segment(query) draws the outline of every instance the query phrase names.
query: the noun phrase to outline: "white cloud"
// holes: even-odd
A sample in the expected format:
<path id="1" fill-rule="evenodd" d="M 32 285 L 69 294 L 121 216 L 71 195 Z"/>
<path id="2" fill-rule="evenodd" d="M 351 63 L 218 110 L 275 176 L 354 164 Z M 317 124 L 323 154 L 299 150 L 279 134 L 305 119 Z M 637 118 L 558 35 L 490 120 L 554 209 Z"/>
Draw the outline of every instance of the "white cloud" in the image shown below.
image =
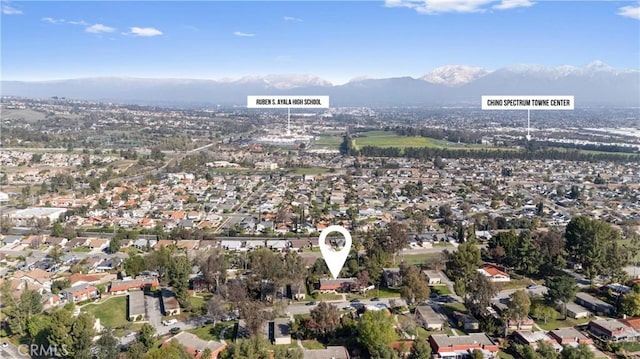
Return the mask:
<path id="1" fill-rule="evenodd" d="M 385 0 L 386 7 L 405 7 L 416 10 L 417 12 L 425 14 L 452 13 L 482 13 L 487 11 L 492 3 L 500 3 L 493 6 L 492 9 L 503 10 L 521 7 L 530 7 L 535 3 L 528 0 Z"/>
<path id="2" fill-rule="evenodd" d="M 135 36 L 146 37 L 150 37 L 162 35 L 161 31 L 155 28 L 149 27 L 144 28 L 138 27 L 131 27 L 130 29 L 130 33 L 128 33 Z"/>
<path id="3" fill-rule="evenodd" d="M 40 20 L 46 22 L 53 24 L 58 24 L 63 23 L 66 21 L 63 19 L 57 19 L 49 17 L 45 17 Z"/>
<path id="4" fill-rule="evenodd" d="M 117 29 L 101 24 L 93 24 L 95 25 L 88 26 L 85 30 L 86 32 L 93 33 L 108 33 L 113 32 Z"/>
<path id="5" fill-rule="evenodd" d="M 4 5 L 3 3 L 2 8 L 2 14 L 7 15 L 18 15 L 23 14 L 23 11 L 15 8 L 8 5 Z"/>
<path id="6" fill-rule="evenodd" d="M 288 16 L 284 16 L 283 19 L 284 21 L 297 22 L 302 22 L 303 20 L 299 18 Z"/>
<path id="7" fill-rule="evenodd" d="M 493 7 L 494 9 L 503 10 L 521 7 L 530 7 L 534 5 L 535 3 L 528 0 L 502 0 L 501 4 L 495 5 Z"/>
<path id="8" fill-rule="evenodd" d="M 640 20 L 640 5 L 636 5 L 638 6 L 626 6 L 619 8 L 619 10 L 617 14 L 621 16 L 630 18 Z"/>
<path id="9" fill-rule="evenodd" d="M 75 25 L 88 26 L 89 24 L 83 20 L 79 20 L 81 21 L 67 21 L 68 24 Z"/>
<path id="10" fill-rule="evenodd" d="M 233 35 L 241 37 L 252 37 L 256 35 L 252 33 L 248 33 L 237 31 L 233 33 Z"/>

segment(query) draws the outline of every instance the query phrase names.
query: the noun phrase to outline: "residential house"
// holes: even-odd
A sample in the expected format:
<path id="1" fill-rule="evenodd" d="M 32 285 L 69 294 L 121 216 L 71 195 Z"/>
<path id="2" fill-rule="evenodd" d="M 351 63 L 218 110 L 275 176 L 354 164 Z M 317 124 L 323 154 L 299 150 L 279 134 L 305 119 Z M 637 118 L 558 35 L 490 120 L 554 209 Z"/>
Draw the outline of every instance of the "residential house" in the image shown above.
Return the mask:
<path id="1" fill-rule="evenodd" d="M 525 345 L 529 345 L 535 349 L 538 347 L 539 342 L 544 342 L 553 346 L 558 352 L 562 350 L 562 346 L 552 337 L 548 334 L 540 331 L 518 330 L 513 333 L 514 340 L 518 343 Z"/>
<path id="2" fill-rule="evenodd" d="M 614 306 L 603 301 L 587 293 L 581 292 L 576 294 L 575 302 L 581 305 L 590 310 L 595 314 L 602 313 L 606 315 L 613 314 L 616 310 Z"/>
<path id="3" fill-rule="evenodd" d="M 168 288 L 161 288 L 161 304 L 162 314 L 166 316 L 172 316 L 181 314 L 181 309 L 175 293 L 172 289 Z"/>
<path id="4" fill-rule="evenodd" d="M 567 303 L 566 306 L 566 313 L 568 317 L 576 319 L 585 318 L 592 316 L 592 314 L 589 310 L 582 306 L 575 303 Z"/>
<path id="5" fill-rule="evenodd" d="M 181 344 L 190 355 L 197 359 L 218 359 L 221 352 L 222 353 L 227 345 L 220 342 L 210 340 L 209 342 L 201 339 L 194 334 L 184 331 L 183 331 L 164 341 L 162 345 L 168 345 L 169 342 L 174 340 Z M 202 355 L 203 351 L 208 348 L 212 353 L 210 358 L 203 358 Z"/>
<path id="6" fill-rule="evenodd" d="M 278 318 L 273 321 L 269 322 L 269 338 L 272 344 L 279 345 L 291 345 L 290 323 L 289 319 Z"/>
<path id="7" fill-rule="evenodd" d="M 36 284 L 44 288 L 49 289 L 51 288 L 53 274 L 38 268 L 36 268 L 25 272 L 19 271 L 14 273 L 14 278 L 23 281 L 25 281 L 31 284 Z M 32 286 L 29 287 L 33 290 Z"/>
<path id="8" fill-rule="evenodd" d="M 142 290 L 131 290 L 128 295 L 128 319 L 131 321 L 136 321 L 145 320 L 146 316 L 145 302 L 144 293 Z"/>
<path id="9" fill-rule="evenodd" d="M 493 342 L 486 333 L 474 333 L 469 335 L 457 336 L 452 336 L 445 334 L 433 334 L 429 336 L 429 342 L 432 348 L 432 352 L 436 358 L 451 359 L 465 358 L 470 357 L 472 352 L 476 349 L 480 350 L 486 359 L 498 357 L 499 345 Z"/>
<path id="10" fill-rule="evenodd" d="M 599 319 L 590 321 L 588 327 L 590 333 L 594 336 L 607 341 L 619 342 L 620 341 L 635 341 L 640 335 L 640 333 L 636 332 L 632 327 L 621 321 L 616 319 Z"/>
<path id="11" fill-rule="evenodd" d="M 444 329 L 444 324 L 445 322 L 441 315 L 435 312 L 433 308 L 425 305 L 415 307 L 415 314 L 416 322 L 424 328 L 428 330 L 436 330 L 440 331 Z"/>
<path id="12" fill-rule="evenodd" d="M 469 332 L 478 331 L 480 330 L 480 324 L 479 320 L 472 315 L 456 311 L 455 310 L 453 314 L 457 321 L 458 321 L 458 325 L 462 327 L 465 331 Z"/>
<path id="13" fill-rule="evenodd" d="M 97 288 L 93 285 L 89 284 L 82 284 L 76 286 L 64 289 L 60 292 L 60 296 L 69 303 L 76 303 L 88 300 L 95 299 L 99 297 L 99 292 Z"/>
<path id="14" fill-rule="evenodd" d="M 358 290 L 357 278 L 339 278 L 337 279 L 321 279 L 319 283 L 318 288 L 321 293 L 326 293 L 349 292 Z"/>
<path id="15" fill-rule="evenodd" d="M 568 345 L 589 344 L 593 344 L 593 340 L 582 333 L 573 327 L 566 327 L 564 328 L 559 328 L 548 332 L 547 334 L 562 346 Z"/>
<path id="16" fill-rule="evenodd" d="M 139 278 L 124 280 L 116 280 L 112 282 L 108 292 L 111 294 L 126 294 L 129 290 L 134 289 L 150 289 L 157 288 L 159 285 L 158 279 L 155 277 L 137 277 Z"/>
<path id="17" fill-rule="evenodd" d="M 350 359 L 349 353 L 346 347 L 340 346 L 329 346 L 324 349 L 303 350 L 303 358 L 306 359 Z"/>
<path id="18" fill-rule="evenodd" d="M 438 285 L 442 284 L 442 276 L 440 271 L 430 270 L 423 270 L 423 274 L 424 274 L 427 280 L 429 286 Z"/>
<path id="19" fill-rule="evenodd" d="M 109 245 L 109 241 L 110 240 L 106 239 L 93 238 L 89 240 L 88 247 L 93 250 L 96 251 L 102 251 L 106 249 Z"/>
<path id="20" fill-rule="evenodd" d="M 487 277 L 490 281 L 495 282 L 506 282 L 510 281 L 510 275 L 500 269 L 496 266 L 491 264 L 485 263 L 477 270 L 482 274 Z"/>

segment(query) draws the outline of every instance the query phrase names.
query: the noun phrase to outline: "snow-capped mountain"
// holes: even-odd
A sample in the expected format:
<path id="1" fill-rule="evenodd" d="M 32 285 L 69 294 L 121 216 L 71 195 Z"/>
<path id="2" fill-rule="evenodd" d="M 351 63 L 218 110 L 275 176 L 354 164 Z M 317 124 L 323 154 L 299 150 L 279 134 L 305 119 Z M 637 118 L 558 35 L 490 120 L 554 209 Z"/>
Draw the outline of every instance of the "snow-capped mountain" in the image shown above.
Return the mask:
<path id="1" fill-rule="evenodd" d="M 439 67 L 422 77 L 420 79 L 433 84 L 441 84 L 451 86 L 460 86 L 471 82 L 487 74 L 488 71 L 480 67 L 474 67 L 463 65 L 449 65 L 447 66 Z"/>
<path id="2" fill-rule="evenodd" d="M 332 86 L 332 83 L 314 75 L 302 74 L 303 75 L 295 74 L 271 74 L 264 76 L 246 76 L 236 79 L 232 79 L 226 78 L 219 81 L 225 83 L 247 84 L 251 83 L 260 84 L 264 84 L 266 87 L 283 90 L 311 86 L 318 86 L 323 87 Z"/>
<path id="3" fill-rule="evenodd" d="M 242 106 L 246 103 L 247 95 L 265 94 L 282 95 L 330 95 L 332 106 L 442 106 L 454 104 L 480 105 L 481 95 L 575 95 L 576 106 L 599 105 L 627 106 L 640 107 L 640 71 L 636 69 L 617 69 L 597 61 L 581 67 L 567 66 L 548 67 L 537 65 L 517 65 L 505 67 L 490 72 L 478 67 L 455 65 L 438 68 L 421 78 L 403 77 L 375 79 L 366 77 L 356 78 L 345 84 L 335 85 L 314 75 L 268 75 L 216 80 L 109 78 L 91 78 L 51 81 L 1 81 L 2 96 L 47 97 L 56 96 L 79 99 L 147 104 L 218 104 Z"/>

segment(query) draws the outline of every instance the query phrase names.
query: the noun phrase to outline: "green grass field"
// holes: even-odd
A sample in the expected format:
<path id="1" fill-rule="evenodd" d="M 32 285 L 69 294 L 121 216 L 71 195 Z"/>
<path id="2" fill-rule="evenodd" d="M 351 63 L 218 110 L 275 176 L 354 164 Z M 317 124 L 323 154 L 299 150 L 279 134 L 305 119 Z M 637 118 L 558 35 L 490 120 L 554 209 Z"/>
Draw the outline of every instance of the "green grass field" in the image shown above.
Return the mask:
<path id="1" fill-rule="evenodd" d="M 323 174 L 329 171 L 325 168 L 321 168 L 313 167 L 311 168 L 298 168 L 294 169 L 293 173 L 297 175 L 316 175 Z"/>
<path id="2" fill-rule="evenodd" d="M 359 133 L 357 138 L 354 139 L 354 144 L 356 149 L 366 146 L 385 147 L 395 147 L 403 149 L 409 147 L 420 147 L 441 148 L 445 147 L 452 148 L 456 148 L 457 145 L 449 142 L 423 137 L 411 137 L 398 135 L 394 132 L 386 131 L 368 131 L 370 132 Z"/>
<path id="3" fill-rule="evenodd" d="M 99 304 L 89 304 L 82 308 L 82 311 L 85 311 L 94 315 L 94 317 L 99 318 L 102 325 L 112 328 L 116 328 L 126 326 L 129 322 L 126 317 L 127 309 L 127 296 L 119 296 L 110 298 Z"/>
<path id="4" fill-rule="evenodd" d="M 323 135 L 318 137 L 314 144 L 314 147 L 318 147 L 338 150 L 343 140 L 344 139 L 340 136 L 328 135 Z"/>

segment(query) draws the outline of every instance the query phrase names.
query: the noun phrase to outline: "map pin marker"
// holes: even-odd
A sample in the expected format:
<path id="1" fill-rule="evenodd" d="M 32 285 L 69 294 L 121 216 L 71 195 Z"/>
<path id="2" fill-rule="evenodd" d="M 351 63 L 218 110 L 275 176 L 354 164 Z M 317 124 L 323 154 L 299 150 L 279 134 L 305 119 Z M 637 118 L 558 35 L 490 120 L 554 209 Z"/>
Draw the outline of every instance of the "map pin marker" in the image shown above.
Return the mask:
<path id="1" fill-rule="evenodd" d="M 350 252 L 352 241 L 349 231 L 343 227 L 338 225 L 333 225 L 322 230 L 319 239 L 319 246 L 324 259 L 334 279 L 336 280 Z M 339 251 L 334 251 L 329 244 L 326 243 L 326 238 L 328 234 L 334 232 L 338 232 L 343 235 L 345 242 L 344 247 Z"/>

